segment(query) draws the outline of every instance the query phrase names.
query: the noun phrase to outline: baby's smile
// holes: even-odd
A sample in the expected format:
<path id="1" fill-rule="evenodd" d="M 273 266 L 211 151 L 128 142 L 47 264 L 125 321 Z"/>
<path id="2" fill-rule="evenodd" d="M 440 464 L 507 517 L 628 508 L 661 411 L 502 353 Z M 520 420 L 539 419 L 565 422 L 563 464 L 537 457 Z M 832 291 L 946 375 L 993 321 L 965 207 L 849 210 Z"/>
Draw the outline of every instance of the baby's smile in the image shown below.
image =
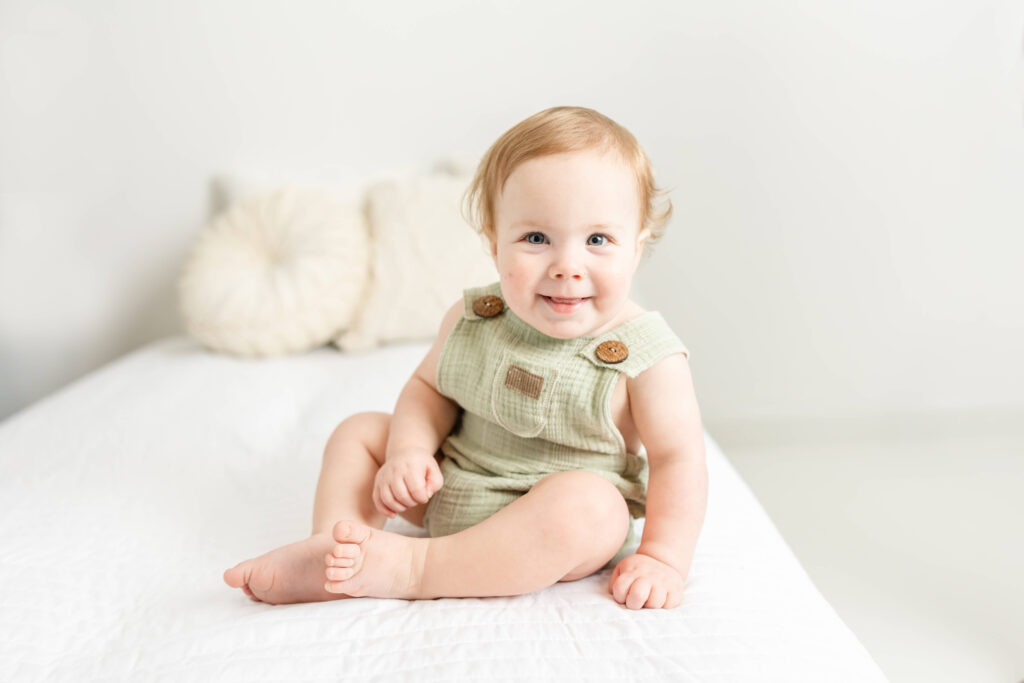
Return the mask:
<path id="1" fill-rule="evenodd" d="M 555 312 L 561 314 L 570 314 L 578 310 L 585 302 L 590 300 L 591 297 L 573 298 L 566 298 L 541 295 Z"/>

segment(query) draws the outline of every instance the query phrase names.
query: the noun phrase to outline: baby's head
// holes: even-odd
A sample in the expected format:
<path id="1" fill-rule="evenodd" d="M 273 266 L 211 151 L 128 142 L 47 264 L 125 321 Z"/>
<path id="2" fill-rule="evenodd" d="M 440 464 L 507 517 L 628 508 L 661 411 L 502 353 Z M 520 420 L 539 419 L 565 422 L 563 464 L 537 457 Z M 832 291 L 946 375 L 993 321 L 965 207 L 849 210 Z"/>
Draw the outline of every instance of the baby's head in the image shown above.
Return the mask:
<path id="1" fill-rule="evenodd" d="M 612 120 L 591 109 L 559 106 L 533 115 L 504 133 L 485 154 L 465 198 L 470 220 L 488 240 L 501 280 L 504 302 L 520 318 L 547 335 L 564 339 L 601 334 L 631 316 L 628 298 L 631 281 L 648 241 L 658 239 L 672 210 L 669 201 L 661 208 L 648 159 L 632 134 Z"/>
<path id="2" fill-rule="evenodd" d="M 506 131 L 488 150 L 481 161 L 465 197 L 466 214 L 472 226 L 494 245 L 497 225 L 497 209 L 506 183 L 515 170 L 523 163 L 539 157 L 583 151 L 603 152 L 619 159 L 630 171 L 636 180 L 633 187 L 622 187 L 623 192 L 635 191 L 639 209 L 637 222 L 640 232 L 646 232 L 645 244 L 653 244 L 661 237 L 672 213 L 672 203 L 655 184 L 650 162 L 635 137 L 624 127 L 595 110 L 581 107 L 560 106 L 544 110 L 527 118 Z"/>

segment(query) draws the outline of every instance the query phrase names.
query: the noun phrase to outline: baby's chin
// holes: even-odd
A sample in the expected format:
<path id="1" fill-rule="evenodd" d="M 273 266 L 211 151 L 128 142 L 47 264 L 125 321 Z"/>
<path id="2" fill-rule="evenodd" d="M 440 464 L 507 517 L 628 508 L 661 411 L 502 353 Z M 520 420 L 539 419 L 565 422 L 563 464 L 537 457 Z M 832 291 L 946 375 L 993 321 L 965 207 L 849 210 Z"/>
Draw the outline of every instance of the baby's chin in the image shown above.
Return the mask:
<path id="1" fill-rule="evenodd" d="M 566 340 L 595 336 L 601 332 L 596 332 L 595 321 L 564 319 L 566 320 L 554 320 L 548 319 L 527 321 L 530 325 L 540 332 L 550 337 L 558 339 Z"/>
<path id="2" fill-rule="evenodd" d="M 585 332 L 581 332 L 563 331 L 550 329 L 536 328 L 536 329 L 550 337 L 562 340 L 570 340 L 585 336 Z"/>

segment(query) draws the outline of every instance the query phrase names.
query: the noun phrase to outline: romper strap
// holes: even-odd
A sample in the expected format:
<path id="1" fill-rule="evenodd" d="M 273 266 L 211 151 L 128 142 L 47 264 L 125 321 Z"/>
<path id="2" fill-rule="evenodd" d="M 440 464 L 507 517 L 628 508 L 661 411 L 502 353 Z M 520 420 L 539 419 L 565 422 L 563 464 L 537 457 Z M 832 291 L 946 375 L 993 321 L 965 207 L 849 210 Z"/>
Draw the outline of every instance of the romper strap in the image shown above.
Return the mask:
<path id="1" fill-rule="evenodd" d="M 688 359 L 689 353 L 687 348 L 672 330 L 659 312 L 649 311 L 620 325 L 601 336 L 594 338 L 580 349 L 579 354 L 597 366 L 613 369 L 623 373 L 632 379 L 667 356 L 676 353 L 681 353 Z"/>
<path id="2" fill-rule="evenodd" d="M 475 287 L 464 290 L 464 317 L 468 320 L 476 321 L 486 319 L 485 317 L 477 314 L 474 309 L 474 305 L 479 298 L 489 296 L 501 297 L 500 282 L 496 282 L 485 286 Z"/>

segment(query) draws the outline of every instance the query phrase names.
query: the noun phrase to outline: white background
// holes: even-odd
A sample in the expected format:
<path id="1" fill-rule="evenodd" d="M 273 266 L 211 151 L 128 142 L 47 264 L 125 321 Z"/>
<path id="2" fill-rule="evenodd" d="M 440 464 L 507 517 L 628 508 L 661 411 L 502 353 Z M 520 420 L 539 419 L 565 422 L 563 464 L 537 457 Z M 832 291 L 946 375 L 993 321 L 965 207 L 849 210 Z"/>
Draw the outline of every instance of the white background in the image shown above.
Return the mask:
<path id="1" fill-rule="evenodd" d="M 676 213 L 667 237 L 639 274 L 635 293 L 642 303 L 662 310 L 690 347 L 704 413 L 710 425 L 745 425 L 761 418 L 879 418 L 909 415 L 1024 414 L 1024 308 L 1019 267 L 1024 249 L 1024 9 L 1019 2 L 902 0 L 857 2 L 784 0 L 701 3 L 489 2 L 65 2 L 3 0 L 0 7 L 0 416 L 9 413 L 107 360 L 157 337 L 180 332 L 173 286 L 185 252 L 208 217 L 212 174 L 244 167 L 385 169 L 423 163 L 451 154 L 479 156 L 505 128 L 547 105 L 578 104 L 597 108 L 629 127 L 646 147 L 661 182 L 673 189 Z"/>
<path id="2" fill-rule="evenodd" d="M 180 0 L 176 2 L 0 0 L 0 419 L 107 361 L 154 339 L 181 332 L 174 286 L 183 258 L 215 205 L 209 180 L 219 172 L 251 168 L 377 172 L 431 163 L 449 155 L 477 157 L 506 128 L 540 109 L 564 103 L 595 107 L 632 129 L 647 150 L 661 183 L 670 187 L 677 212 L 667 235 L 637 276 L 639 302 L 662 311 L 693 352 L 691 362 L 706 424 L 754 484 L 784 472 L 780 486 L 757 491 L 818 582 L 888 670 L 920 671 L 922 660 L 962 681 L 950 658 L 966 651 L 964 634 L 950 629 L 950 647 L 914 628 L 921 647 L 892 638 L 892 601 L 865 617 L 855 610 L 896 575 L 894 597 L 920 585 L 921 623 L 934 624 L 943 606 L 951 629 L 963 624 L 1010 661 L 1020 653 L 1019 610 L 961 618 L 969 606 L 1007 604 L 1005 592 L 976 597 L 991 580 L 965 584 L 940 572 L 990 554 L 986 566 L 1009 582 L 1024 557 L 996 554 L 1021 545 L 1019 525 L 998 510 L 976 522 L 960 513 L 967 490 L 983 505 L 1000 483 L 1009 491 L 1024 470 L 1019 440 L 981 449 L 971 435 L 1018 429 L 1024 420 L 1024 3 L 1006 0 L 726 0 L 718 2 L 388 2 Z M 778 447 L 823 436 L 949 435 L 940 448 Z M 808 518 L 808 490 L 823 515 L 814 534 L 789 525 Z M 967 554 L 978 527 L 1008 536 Z M 874 555 L 862 551 L 834 520 L 875 540 Z M 871 584 L 863 594 L 830 592 L 853 576 Z M 940 451 L 946 479 L 930 485 Z M 857 497 L 859 507 L 838 505 L 841 495 Z M 949 528 L 959 532 L 959 545 L 946 544 Z M 828 575 L 838 558 L 851 563 Z M 826 459 L 843 465 L 818 471 Z"/>
<path id="3" fill-rule="evenodd" d="M 663 310 L 692 350 L 701 403 L 710 424 L 778 417 L 874 418 L 903 414 L 1024 413 L 1024 309 L 1019 268 L 1024 247 L 1024 9 L 1019 2 L 797 1 L 686 3 L 504 2 L 62 2 L 0 2 L 0 364 L 0 416 L 135 346 L 179 330 L 173 284 L 186 250 L 208 217 L 212 174 L 247 167 L 384 169 L 423 163 L 451 154 L 478 156 L 506 127 L 549 105 L 571 103 L 593 106 L 632 129 L 650 154 L 660 181 L 672 188 L 677 211 L 669 235 L 638 276 L 636 294 L 643 303 Z"/>

